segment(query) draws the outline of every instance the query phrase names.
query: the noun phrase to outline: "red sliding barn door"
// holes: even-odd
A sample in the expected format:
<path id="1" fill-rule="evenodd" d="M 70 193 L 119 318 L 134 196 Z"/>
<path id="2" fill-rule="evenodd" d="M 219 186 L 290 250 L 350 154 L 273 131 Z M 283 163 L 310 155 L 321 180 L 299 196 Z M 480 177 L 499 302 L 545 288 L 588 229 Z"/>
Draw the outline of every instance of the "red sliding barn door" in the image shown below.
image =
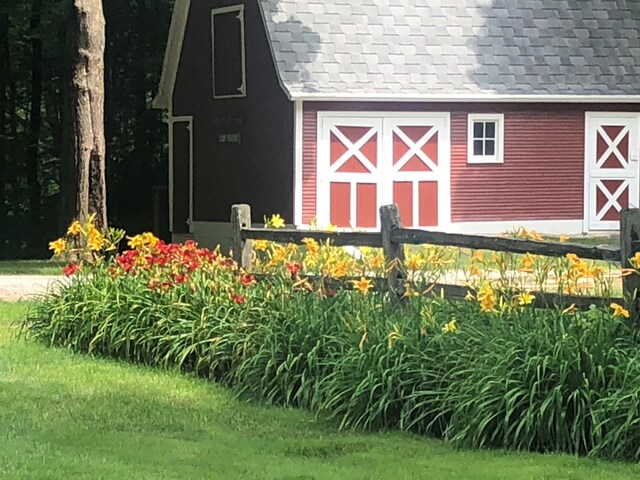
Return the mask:
<path id="1" fill-rule="evenodd" d="M 450 148 L 448 135 L 448 114 L 415 114 L 410 117 L 391 114 L 344 113 L 321 116 L 319 146 L 318 171 L 317 221 L 322 226 L 330 223 L 337 226 L 370 229 L 379 228 L 378 210 L 381 205 L 394 203 L 398 204 L 403 225 L 409 227 L 441 227 L 448 224 L 450 216 Z"/>
<path id="2" fill-rule="evenodd" d="M 324 135 L 327 141 L 328 151 L 320 163 L 320 183 L 319 200 L 325 207 L 319 214 L 318 220 L 322 225 L 331 224 L 340 227 L 365 228 L 376 228 L 378 224 L 377 207 L 381 193 L 380 189 L 381 125 L 380 119 L 365 119 L 360 120 L 340 119 L 325 123 Z"/>

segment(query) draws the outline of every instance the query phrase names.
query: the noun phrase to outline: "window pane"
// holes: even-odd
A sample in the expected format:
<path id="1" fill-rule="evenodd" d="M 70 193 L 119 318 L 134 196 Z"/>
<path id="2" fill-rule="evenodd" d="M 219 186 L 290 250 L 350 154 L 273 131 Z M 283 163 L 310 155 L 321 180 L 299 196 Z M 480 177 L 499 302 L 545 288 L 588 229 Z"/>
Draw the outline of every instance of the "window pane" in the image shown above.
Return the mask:
<path id="1" fill-rule="evenodd" d="M 238 11 L 216 14 L 213 17 L 213 44 L 214 52 L 213 56 L 214 82 L 214 91 L 216 96 L 225 96 L 241 94 L 243 85 L 243 72 L 244 66 L 242 60 L 241 18 Z"/>
<path id="2" fill-rule="evenodd" d="M 474 155 L 480 156 L 484 155 L 483 142 L 482 140 L 475 140 L 474 143 Z"/>
<path id="3" fill-rule="evenodd" d="M 495 141 L 493 140 L 486 140 L 485 143 L 485 155 L 490 156 L 496 155 L 495 154 Z"/>
<path id="4" fill-rule="evenodd" d="M 485 138 L 491 139 L 495 139 L 496 137 L 496 122 L 486 122 L 485 125 Z"/>
<path id="5" fill-rule="evenodd" d="M 474 138 L 479 139 L 483 138 L 484 136 L 484 122 L 474 122 L 474 126 L 473 128 L 474 134 Z"/>

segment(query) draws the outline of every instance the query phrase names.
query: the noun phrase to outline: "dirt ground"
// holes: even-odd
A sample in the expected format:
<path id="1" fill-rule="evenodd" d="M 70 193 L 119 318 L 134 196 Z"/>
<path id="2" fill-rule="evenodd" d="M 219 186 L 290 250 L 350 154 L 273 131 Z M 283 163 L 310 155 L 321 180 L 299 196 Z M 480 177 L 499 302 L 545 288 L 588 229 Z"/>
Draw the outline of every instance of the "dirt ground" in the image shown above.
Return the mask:
<path id="1" fill-rule="evenodd" d="M 56 282 L 60 281 L 60 277 L 56 276 L 28 275 L 0 275 L 0 301 L 11 302 L 22 300 L 29 300 L 44 294 L 51 288 L 55 288 Z"/>

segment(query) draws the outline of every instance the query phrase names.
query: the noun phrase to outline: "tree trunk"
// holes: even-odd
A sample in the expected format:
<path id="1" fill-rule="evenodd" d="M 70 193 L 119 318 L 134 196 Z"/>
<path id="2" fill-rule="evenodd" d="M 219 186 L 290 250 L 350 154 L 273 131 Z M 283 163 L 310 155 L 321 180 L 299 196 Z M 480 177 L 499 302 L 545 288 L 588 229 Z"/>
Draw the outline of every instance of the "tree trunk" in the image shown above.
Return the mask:
<path id="1" fill-rule="evenodd" d="M 30 112 L 28 138 L 26 157 L 26 176 L 27 180 L 31 229 L 31 236 L 37 244 L 43 242 L 40 230 L 41 218 L 41 188 L 38 175 L 39 165 L 40 130 L 41 130 L 43 81 L 42 74 L 42 45 L 41 30 L 42 0 L 32 0 L 30 27 L 32 56 L 31 61 L 31 69 Z"/>
<path id="2" fill-rule="evenodd" d="M 63 160 L 65 173 L 62 184 L 63 222 L 76 218 L 82 220 L 95 213 L 97 226 L 103 228 L 107 226 L 106 203 L 106 179 L 104 121 L 104 71 L 105 25 L 102 0 L 74 0 L 67 35 L 67 49 L 68 61 L 71 66 L 70 77 L 66 88 L 64 150 Z"/>

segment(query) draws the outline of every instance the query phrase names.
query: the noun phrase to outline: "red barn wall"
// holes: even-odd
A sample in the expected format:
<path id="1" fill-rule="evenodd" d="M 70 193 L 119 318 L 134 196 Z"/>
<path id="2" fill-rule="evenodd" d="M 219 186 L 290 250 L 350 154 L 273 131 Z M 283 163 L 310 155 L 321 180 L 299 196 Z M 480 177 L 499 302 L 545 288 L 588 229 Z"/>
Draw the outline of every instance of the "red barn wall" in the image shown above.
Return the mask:
<path id="1" fill-rule="evenodd" d="M 229 222 L 230 208 L 233 203 L 247 203 L 251 205 L 255 222 L 262 222 L 264 216 L 276 212 L 291 220 L 293 214 L 293 154 L 294 132 L 293 106 L 280 86 L 259 8 L 258 2 L 246 0 L 198 0 L 191 3 L 173 98 L 173 116 L 193 116 L 194 176 L 194 221 L 199 222 Z M 242 3 L 245 7 L 246 98 L 213 99 L 211 9 Z M 219 142 L 220 135 L 241 133 L 241 144 Z M 175 195 L 188 202 L 188 192 L 179 191 L 176 184 Z"/>
<path id="2" fill-rule="evenodd" d="M 310 102 L 304 104 L 303 123 L 303 188 L 302 211 L 304 224 L 316 216 L 317 115 L 319 111 L 451 112 L 451 222 L 542 220 L 578 220 L 584 217 L 584 158 L 585 111 L 639 111 L 640 105 L 545 104 L 483 103 L 474 104 L 438 103 L 378 103 Z M 467 164 L 467 118 L 470 113 L 504 113 L 504 164 Z"/>

